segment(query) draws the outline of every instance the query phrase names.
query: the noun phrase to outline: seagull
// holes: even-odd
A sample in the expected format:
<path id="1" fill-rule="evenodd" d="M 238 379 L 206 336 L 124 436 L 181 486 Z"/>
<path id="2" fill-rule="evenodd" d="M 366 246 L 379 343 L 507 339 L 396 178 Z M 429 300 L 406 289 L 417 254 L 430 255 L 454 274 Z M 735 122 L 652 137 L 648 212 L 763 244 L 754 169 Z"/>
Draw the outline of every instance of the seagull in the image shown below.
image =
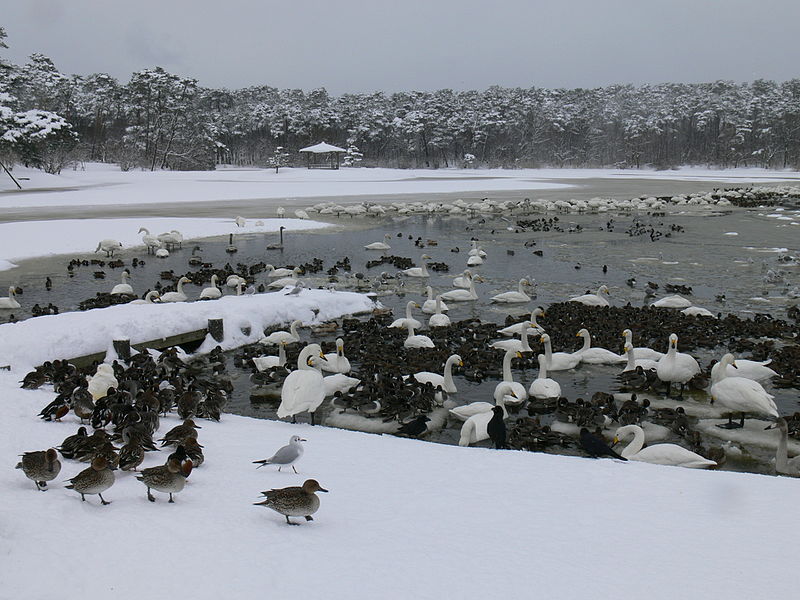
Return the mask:
<path id="1" fill-rule="evenodd" d="M 284 294 L 285 295 L 290 295 L 295 296 L 299 295 L 302 290 L 303 290 L 305 286 L 303 282 L 302 281 L 298 281 L 298 283 L 289 291 Z"/>
<path id="2" fill-rule="evenodd" d="M 289 444 L 282 447 L 271 457 L 263 460 L 253 461 L 253 464 L 259 464 L 258 468 L 270 464 L 278 465 L 278 470 L 280 473 L 282 466 L 291 466 L 295 473 L 298 474 L 294 465 L 302 456 L 304 449 L 301 443 L 307 441 L 299 436 L 295 435 L 289 439 Z"/>

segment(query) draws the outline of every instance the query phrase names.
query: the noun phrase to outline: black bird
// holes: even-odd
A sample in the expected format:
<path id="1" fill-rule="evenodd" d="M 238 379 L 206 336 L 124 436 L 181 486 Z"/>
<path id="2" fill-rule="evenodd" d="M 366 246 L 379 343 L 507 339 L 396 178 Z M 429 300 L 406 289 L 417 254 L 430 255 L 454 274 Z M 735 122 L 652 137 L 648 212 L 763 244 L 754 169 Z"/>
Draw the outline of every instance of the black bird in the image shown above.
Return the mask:
<path id="1" fill-rule="evenodd" d="M 610 447 L 606 443 L 602 438 L 591 433 L 585 427 L 580 430 L 579 443 L 586 453 L 595 458 L 607 456 L 619 459 L 626 461 L 626 459 L 618 454 Z"/>
<path id="2" fill-rule="evenodd" d="M 411 421 L 403 425 L 398 429 L 397 433 L 411 437 L 417 437 L 426 431 L 427 431 L 427 422 L 431 420 L 428 416 L 423 414 L 418 416 Z"/>
<path id="3" fill-rule="evenodd" d="M 492 407 L 493 416 L 487 425 L 487 432 L 496 449 L 507 449 L 507 430 L 504 419 L 503 408 L 499 406 Z"/>

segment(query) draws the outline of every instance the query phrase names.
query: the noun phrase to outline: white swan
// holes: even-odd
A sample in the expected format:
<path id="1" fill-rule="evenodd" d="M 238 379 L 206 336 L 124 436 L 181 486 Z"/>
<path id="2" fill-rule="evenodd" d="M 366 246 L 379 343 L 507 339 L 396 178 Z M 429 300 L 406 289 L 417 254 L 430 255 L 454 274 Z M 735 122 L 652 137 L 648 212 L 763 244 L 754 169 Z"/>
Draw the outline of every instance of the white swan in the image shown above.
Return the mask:
<path id="1" fill-rule="evenodd" d="M 190 279 L 184 276 L 179 279 L 176 287 L 176 291 L 166 293 L 161 295 L 161 302 L 184 302 L 188 300 L 188 298 L 183 289 L 183 285 L 187 283 L 191 283 Z"/>
<path id="2" fill-rule="evenodd" d="M 578 302 L 590 306 L 610 306 L 609 302 L 606 298 L 610 293 L 606 285 L 601 285 L 597 290 L 595 294 L 586 294 L 570 298 L 569 302 Z"/>
<path id="3" fill-rule="evenodd" d="M 159 248 L 154 253 L 156 257 L 161 258 L 166 258 L 170 256 L 170 255 L 169 251 L 165 248 Z"/>
<path id="4" fill-rule="evenodd" d="M 423 303 L 422 308 L 423 313 L 430 314 L 434 314 L 437 309 L 437 301 L 433 294 L 433 288 L 430 286 L 426 286 L 427 300 Z M 440 310 L 443 312 L 449 311 L 449 307 L 442 301 Z"/>
<path id="5" fill-rule="evenodd" d="M 404 342 L 404 348 L 434 348 L 435 346 L 432 340 L 428 336 L 422 335 L 415 335 L 413 323 L 407 322 L 406 327 L 408 330 L 408 335 Z"/>
<path id="6" fill-rule="evenodd" d="M 528 392 L 530 397 L 542 400 L 557 398 L 561 397 L 561 389 L 559 384 L 554 380 L 547 377 L 547 368 L 546 364 L 547 360 L 545 355 L 541 354 L 537 356 L 539 367 L 539 372 L 536 379 L 531 383 Z"/>
<path id="7" fill-rule="evenodd" d="M 484 259 L 477 255 L 473 255 L 475 256 L 469 256 L 467 262 L 467 266 L 473 267 L 482 265 L 484 263 Z"/>
<path id="8" fill-rule="evenodd" d="M 0 309 L 14 309 L 22 307 L 15 298 L 16 294 L 15 288 L 12 285 L 9 289 L 9 297 L 0 297 Z"/>
<path id="9" fill-rule="evenodd" d="M 391 249 L 391 246 L 387 242 L 391 239 L 391 235 L 387 233 L 383 236 L 386 241 L 374 242 L 369 244 L 363 247 L 367 250 L 373 250 L 386 251 Z"/>
<path id="10" fill-rule="evenodd" d="M 635 354 L 637 359 L 645 359 L 657 361 L 665 355 L 663 353 L 647 347 L 634 347 Z M 622 334 L 626 344 L 633 346 L 632 335 L 633 335 L 631 329 L 625 329 Z"/>
<path id="11" fill-rule="evenodd" d="M 346 393 L 361 383 L 361 380 L 357 378 L 351 377 L 343 373 L 335 373 L 335 374 L 323 377 L 323 383 L 326 397 L 334 396 L 337 392 Z"/>
<path id="12" fill-rule="evenodd" d="M 490 438 L 487 429 L 489 421 L 493 418 L 494 414 L 491 408 L 489 411 L 477 413 L 469 417 L 464 423 L 460 432 L 459 446 L 467 446 Z M 502 398 L 497 402 L 497 406 L 501 406 L 503 410 L 504 418 L 508 415 Z"/>
<path id="13" fill-rule="evenodd" d="M 459 355 L 453 354 L 446 361 L 442 374 L 430 372 L 419 372 L 412 375 L 416 381 L 423 384 L 427 383 L 431 383 L 435 389 L 441 387 L 443 391 L 449 394 L 457 393 L 457 389 L 452 374 L 452 368 L 454 365 L 463 366 L 463 361 Z"/>
<path id="14" fill-rule="evenodd" d="M 479 246 L 477 240 L 471 240 L 472 248 L 468 251 L 468 256 L 478 256 L 481 258 L 486 258 L 487 256 L 486 252 Z"/>
<path id="15" fill-rule="evenodd" d="M 776 456 L 775 465 L 777 473 L 794 476 L 796 477 L 800 476 L 800 456 L 796 456 L 790 459 L 788 457 L 788 425 L 785 419 L 781 417 L 777 421 L 775 427 L 779 428 L 779 438 L 776 451 Z"/>
<path id="16" fill-rule="evenodd" d="M 183 235 L 179 231 L 175 230 L 171 230 L 170 232 L 162 233 L 157 236 L 157 238 L 168 250 L 172 249 L 176 246 L 182 247 Z"/>
<path id="17" fill-rule="evenodd" d="M 237 227 L 245 227 L 246 223 L 246 219 L 240 216 L 236 216 L 238 217 L 235 217 L 234 221 Z"/>
<path id="18" fill-rule="evenodd" d="M 500 349 L 505 351 L 524 352 L 532 352 L 532 349 L 529 344 L 528 335 L 528 328 L 526 327 L 521 332 L 520 339 L 509 339 L 496 341 L 490 344 L 490 348 Z"/>
<path id="19" fill-rule="evenodd" d="M 291 415 L 293 423 L 297 414 L 308 411 L 311 415 L 311 424 L 314 425 L 314 414 L 325 398 L 324 378 L 318 368 L 318 359 L 323 357 L 319 344 L 308 344 L 299 354 L 297 364 L 298 368 L 287 376 L 281 390 L 281 402 L 277 410 L 277 416 L 282 419 Z"/>
<path id="20" fill-rule="evenodd" d="M 486 412 L 490 412 L 495 405 L 494 403 L 483 401 L 478 401 L 452 408 L 448 411 L 452 416 L 461 421 L 465 421 L 474 415 Z"/>
<path id="21" fill-rule="evenodd" d="M 451 325 L 450 317 L 442 313 L 441 304 L 442 306 L 441 296 L 436 296 L 436 312 L 429 319 L 429 327 L 447 327 Z"/>
<path id="22" fill-rule="evenodd" d="M 420 308 L 419 304 L 413 301 L 409 301 L 406 306 L 406 314 L 405 318 L 396 319 L 387 327 L 392 328 L 405 328 L 410 323 L 416 328 L 421 328 L 422 324 L 420 321 L 412 317 L 411 308 Z"/>
<path id="23" fill-rule="evenodd" d="M 525 321 L 499 329 L 497 333 L 508 336 L 519 335 L 523 329 L 526 328 L 529 335 L 539 335 L 544 333 L 546 331 L 537 323 L 537 318 L 541 316 L 545 316 L 545 311 L 540 307 L 538 307 L 532 311 L 530 317 L 530 324 Z"/>
<path id="24" fill-rule="evenodd" d="M 473 277 L 471 271 L 465 269 L 461 275 L 453 279 L 452 283 L 453 287 L 464 289 L 469 289 L 472 278 Z"/>
<path id="25" fill-rule="evenodd" d="M 479 299 L 475 289 L 475 278 L 473 277 L 470 281 L 469 290 L 459 289 L 448 291 L 440 295 L 443 300 L 455 302 L 473 301 Z"/>
<path id="26" fill-rule="evenodd" d="M 138 232 L 144 234 L 142 237 L 142 242 L 146 247 L 148 253 L 154 253 L 157 249 L 161 248 L 162 244 L 160 240 L 155 236 L 150 234 L 149 230 L 147 228 L 141 227 Z"/>
<path id="27" fill-rule="evenodd" d="M 546 366 L 548 371 L 566 370 L 574 368 L 579 364 L 581 360 L 580 356 L 576 353 L 556 352 L 552 352 L 551 340 L 549 335 L 545 333 L 541 336 L 540 341 L 544 346 L 545 350 Z"/>
<path id="28" fill-rule="evenodd" d="M 294 211 L 295 216 L 300 219 L 304 219 L 305 220 L 310 218 L 308 214 L 305 210 L 299 209 L 298 209 Z"/>
<path id="29" fill-rule="evenodd" d="M 283 343 L 290 344 L 300 341 L 300 337 L 297 328 L 303 323 L 299 320 L 295 320 L 290 323 L 290 328 L 288 332 L 283 330 L 273 332 L 268 336 L 267 336 L 258 341 L 264 345 L 277 345 Z"/>
<path id="30" fill-rule="evenodd" d="M 225 285 L 232 289 L 236 289 L 237 286 L 241 283 L 246 285 L 246 279 L 236 274 L 230 274 L 226 279 Z"/>
<path id="31" fill-rule="evenodd" d="M 704 308 L 695 306 L 691 306 L 682 310 L 681 309 L 681 313 L 688 316 L 701 316 L 715 318 L 717 317 L 710 311 Z"/>
<path id="32" fill-rule="evenodd" d="M 717 372 L 718 379 L 710 388 L 711 401 L 717 403 L 733 412 L 741 412 L 741 420 L 740 424 L 734 424 L 730 415 L 728 424 L 721 426 L 725 428 L 743 427 L 744 413 L 751 412 L 767 415 L 777 419 L 779 416 L 773 395 L 767 393 L 759 383 L 753 380 L 742 377 L 728 377 L 727 372 L 727 366 L 731 365 L 735 367 L 736 363 L 732 354 L 728 353 L 724 355 L 720 361 L 721 368 Z"/>
<path id="33" fill-rule="evenodd" d="M 265 265 L 265 276 L 271 279 L 285 277 L 289 277 L 300 274 L 300 269 L 296 267 L 292 269 L 284 268 L 276 268 L 270 264 Z"/>
<path id="34" fill-rule="evenodd" d="M 524 385 L 514 380 L 513 374 L 511 368 L 511 362 L 514 357 L 522 357 L 521 353 L 514 350 L 507 350 L 503 358 L 502 371 L 503 380 L 496 386 L 493 396 L 497 403 L 499 398 L 505 398 L 505 404 L 517 405 L 522 403 L 527 400 L 528 394 Z"/>
<path id="35" fill-rule="evenodd" d="M 771 360 L 761 362 L 744 359 L 735 359 L 735 367 L 731 364 L 727 365 L 725 369 L 727 376 L 732 377 L 743 377 L 758 381 L 768 379 L 779 374 L 766 365 L 771 364 Z M 712 382 L 716 382 L 719 378 L 719 372 L 722 368 L 719 362 L 712 367 L 711 374 L 711 378 Z"/>
<path id="36" fill-rule="evenodd" d="M 678 337 L 675 333 L 669 335 L 669 348 L 667 354 L 662 357 L 658 362 L 656 368 L 658 378 L 662 381 L 668 384 L 667 391 L 668 395 L 672 383 L 681 383 L 681 392 L 679 397 L 681 397 L 685 383 L 701 372 L 699 365 L 695 359 L 688 354 L 677 352 L 677 347 Z"/>
<path id="37" fill-rule="evenodd" d="M 688 300 L 679 295 L 670 295 L 672 296 L 667 296 L 653 303 L 652 306 L 657 307 L 683 309 L 690 307 L 693 304 Z"/>
<path id="38" fill-rule="evenodd" d="M 406 269 L 401 271 L 402 274 L 409 277 L 420 278 L 427 278 L 430 276 L 426 265 L 424 261 L 432 259 L 429 255 L 423 254 L 421 258 L 422 267 L 414 267 Z"/>
<path id="39" fill-rule="evenodd" d="M 525 303 L 530 301 L 531 297 L 525 293 L 524 288 L 526 286 L 530 286 L 530 282 L 524 278 L 519 280 L 517 291 L 511 291 L 498 294 L 492 297 L 490 301 L 497 303 L 503 303 L 507 304 L 512 303 Z"/>
<path id="40" fill-rule="evenodd" d="M 288 286 L 297 286 L 301 280 L 295 276 L 286 277 L 277 279 L 269 283 L 267 287 L 271 289 L 281 289 Z M 297 275 L 299 273 L 299 269 L 295 269 Z"/>
<path id="41" fill-rule="evenodd" d="M 278 356 L 261 356 L 252 358 L 252 362 L 258 371 L 261 372 L 277 367 L 286 365 L 286 361 L 285 342 L 281 342 L 278 344 L 279 348 L 279 352 Z"/>
<path id="42" fill-rule="evenodd" d="M 221 290 L 217 286 L 218 277 L 214 273 L 211 278 L 210 286 L 203 289 L 200 294 L 200 299 L 216 299 L 221 298 L 222 294 Z"/>
<path id="43" fill-rule="evenodd" d="M 639 461 L 654 464 L 692 468 L 706 468 L 717 465 L 717 463 L 678 445 L 669 443 L 656 444 L 644 448 L 645 440 L 644 430 L 638 425 L 632 424 L 618 428 L 615 434 L 614 444 L 632 438 L 631 442 L 621 451 L 621 456 L 629 460 Z"/>
<path id="44" fill-rule="evenodd" d="M 137 299 L 130 302 L 130 304 L 154 304 L 160 302 L 160 295 L 158 291 L 153 290 L 147 293 L 144 299 Z"/>
<path id="45" fill-rule="evenodd" d="M 129 273 L 127 270 L 123 270 L 121 274 L 121 283 L 116 285 L 112 288 L 111 295 L 135 295 L 132 287 L 129 283 L 128 285 Z"/>
<path id="46" fill-rule="evenodd" d="M 635 369 L 640 366 L 646 370 L 652 370 L 657 368 L 657 361 L 649 359 L 636 359 L 635 349 L 629 343 L 625 343 L 624 349 L 627 359 L 627 363 L 623 371 L 623 372 L 636 370 Z"/>
<path id="47" fill-rule="evenodd" d="M 114 252 L 122 248 L 122 243 L 116 240 L 112 239 L 104 239 L 99 242 L 95 252 L 101 251 L 101 250 L 105 252 L 107 257 L 113 257 Z"/>
<path id="48" fill-rule="evenodd" d="M 342 338 L 336 338 L 336 352 L 330 353 L 324 355 L 325 360 L 321 365 L 322 370 L 327 372 L 345 374 L 349 373 L 351 369 L 350 362 L 344 354 L 344 342 Z"/>
<path id="49" fill-rule="evenodd" d="M 616 364 L 625 362 L 625 357 L 617 354 L 606 349 L 598 347 L 591 347 L 591 337 L 588 329 L 582 328 L 575 336 L 583 338 L 583 346 L 575 354 L 579 354 L 581 362 L 588 364 Z"/>

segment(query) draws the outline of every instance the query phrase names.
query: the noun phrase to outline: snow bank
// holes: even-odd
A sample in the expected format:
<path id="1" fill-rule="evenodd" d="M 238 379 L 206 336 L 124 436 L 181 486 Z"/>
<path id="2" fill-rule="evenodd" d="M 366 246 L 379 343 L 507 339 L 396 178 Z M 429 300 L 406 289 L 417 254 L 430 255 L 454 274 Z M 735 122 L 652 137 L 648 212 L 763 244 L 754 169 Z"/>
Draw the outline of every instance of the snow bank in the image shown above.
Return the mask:
<path id="1" fill-rule="evenodd" d="M 78 253 L 94 252 L 100 240 L 110 238 L 122 242 L 124 248 L 143 246 L 138 228 L 144 227 L 154 235 L 173 230 L 179 230 L 186 240 L 231 234 L 241 234 L 275 232 L 283 225 L 287 231 L 299 231 L 329 227 L 329 224 L 309 220 L 268 218 L 264 219 L 247 219 L 244 227 L 237 227 L 232 219 L 204 218 L 133 218 L 111 219 L 73 219 L 0 223 L 0 271 L 17 267 L 12 261 L 36 257 Z M 264 224 L 255 225 L 259 220 Z M 102 251 L 98 256 L 105 257 Z"/>
<path id="2" fill-rule="evenodd" d="M 707 472 L 645 464 L 461 447 L 224 415 L 221 423 L 201 421 L 200 439 L 207 461 L 193 473 L 173 505 L 157 492 L 157 503 L 149 503 L 135 473 L 115 472 L 116 484 L 103 495 L 112 504 L 101 507 L 95 495 L 85 502 L 61 484 L 87 466 L 64 459 L 61 473 L 43 494 L 18 469 L 0 469 L 3 502 L 0 508 L 0 553 L 3 557 L 3 594 L 10 598 L 62 598 L 66 600 L 103 597 L 113 588 L 115 598 L 191 598 L 201 600 L 228 597 L 234 585 L 237 597 L 304 598 L 461 599 L 535 597 L 620 596 L 671 600 L 682 593 L 694 598 L 791 598 L 794 593 L 794 559 L 797 482 L 789 479 L 728 472 Z M 71 414 L 61 423 L 43 423 L 34 414 L 55 395 L 51 392 L 18 390 L 14 378 L 0 372 L 5 411 L 0 422 L 0 452 L 11 465 L 18 453 L 52 447 L 77 430 L 78 420 Z M 299 484 L 315 477 L 327 490 L 314 521 L 290 528 L 279 514 L 253 505 L 262 490 Z M 256 470 L 251 461 L 269 456 L 295 433 L 307 439 L 305 455 L 297 465 L 299 474 L 267 468 Z M 165 462 L 167 451 L 147 453 L 144 468 Z M 173 416 L 162 420 L 161 434 L 179 422 Z M 754 560 L 758 568 L 742 568 Z"/>
<path id="3" fill-rule="evenodd" d="M 127 304 L 81 312 L 71 312 L 33 318 L 18 322 L 0 325 L 0 365 L 11 365 L 18 374 L 40 364 L 46 360 L 74 358 L 107 350 L 114 339 L 128 339 L 134 344 L 205 328 L 210 317 L 224 319 L 225 339 L 221 345 L 225 350 L 257 341 L 265 328 L 299 319 L 305 323 L 321 322 L 348 314 L 371 310 L 375 305 L 369 297 L 355 293 L 308 289 L 295 296 L 285 296 L 282 291 L 271 293 L 240 296 L 227 296 L 211 301 L 137 305 Z M 241 328 L 251 328 L 250 335 L 241 332 Z"/>
<path id="4" fill-rule="evenodd" d="M 109 165 L 87 164 L 85 170 L 65 171 L 60 175 L 47 175 L 40 171 L 16 167 L 14 174 L 30 178 L 22 183 L 25 190 L 17 191 L 8 177 L 0 179 L 0 200 L 0 208 L 75 205 L 100 205 L 173 203 L 263 199 L 274 205 L 293 197 L 312 198 L 382 195 L 520 191 L 530 191 L 571 187 L 562 180 L 601 179 L 639 179 L 701 181 L 718 181 L 728 183 L 762 183 L 799 180 L 800 173 L 795 171 L 772 171 L 761 169 L 709 169 L 690 167 L 666 171 L 603 169 L 473 169 L 408 170 L 379 168 L 341 169 L 336 171 L 283 168 L 277 174 L 271 169 L 222 168 L 212 172 L 138 171 L 122 172 Z"/>

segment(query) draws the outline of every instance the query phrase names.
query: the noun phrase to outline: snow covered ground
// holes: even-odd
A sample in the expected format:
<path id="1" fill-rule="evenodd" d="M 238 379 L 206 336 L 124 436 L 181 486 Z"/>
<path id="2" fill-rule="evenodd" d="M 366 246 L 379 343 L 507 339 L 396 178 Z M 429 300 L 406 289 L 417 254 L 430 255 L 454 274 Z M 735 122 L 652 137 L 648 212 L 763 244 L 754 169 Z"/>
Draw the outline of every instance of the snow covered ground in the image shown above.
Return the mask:
<path id="1" fill-rule="evenodd" d="M 173 230 L 179 230 L 186 240 L 234 234 L 276 232 L 282 225 L 289 231 L 299 231 L 329 227 L 324 223 L 309 220 L 268 218 L 260 219 L 247 219 L 244 227 L 238 227 L 233 219 L 201 218 L 139 217 L 112 219 L 70 219 L 39 221 L 27 221 L 0 223 L 0 271 L 16 267 L 13 261 L 36 257 L 66 254 L 94 252 L 100 240 L 110 238 L 121 242 L 125 249 L 143 245 L 139 231 L 140 227 L 146 228 L 154 235 Z M 104 253 L 100 252 L 97 257 L 105 257 Z"/>
<path id="2" fill-rule="evenodd" d="M 29 178 L 22 181 L 24 191 L 18 191 L 8 177 L 0 177 L 0 194 L 0 208 L 155 204 L 166 203 L 193 203 L 232 200 L 263 199 L 276 206 L 288 198 L 315 198 L 353 196 L 416 194 L 552 190 L 569 187 L 561 180 L 604 179 L 641 179 L 695 181 L 715 181 L 746 184 L 800 180 L 800 173 L 793 171 L 772 171 L 761 169 L 735 169 L 725 170 L 690 167 L 666 171 L 597 169 L 536 169 L 502 170 L 475 169 L 407 170 L 378 168 L 342 169 L 336 171 L 285 168 L 276 173 L 270 169 L 221 168 L 212 172 L 136 171 L 122 172 L 116 166 L 88 163 L 83 170 L 66 170 L 60 175 L 48 175 L 40 171 L 15 167 L 15 176 Z"/>

